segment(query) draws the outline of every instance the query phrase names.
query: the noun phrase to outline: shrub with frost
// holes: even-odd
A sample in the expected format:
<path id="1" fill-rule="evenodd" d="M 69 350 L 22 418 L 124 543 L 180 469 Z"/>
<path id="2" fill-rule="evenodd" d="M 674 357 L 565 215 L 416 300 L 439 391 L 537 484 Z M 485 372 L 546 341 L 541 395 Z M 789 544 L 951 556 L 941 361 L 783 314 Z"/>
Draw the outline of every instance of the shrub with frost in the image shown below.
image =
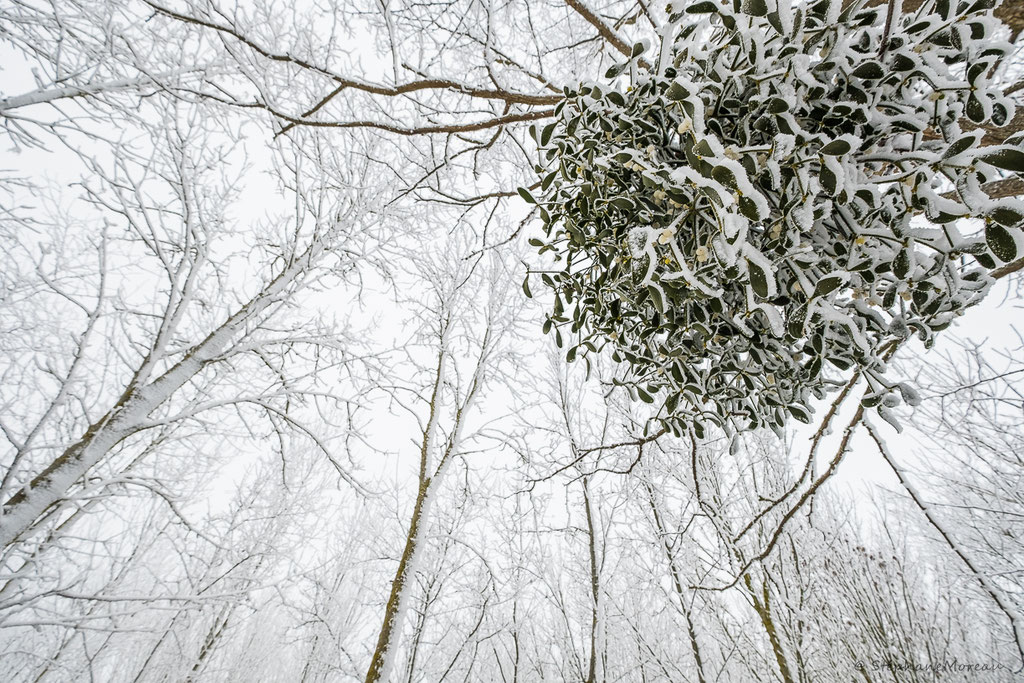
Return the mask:
<path id="1" fill-rule="evenodd" d="M 572 360 L 612 344 L 614 358 L 629 367 L 624 381 L 641 400 L 660 403 L 659 420 L 676 433 L 711 422 L 730 430 L 769 426 L 779 430 L 791 416 L 808 422 L 811 402 L 854 370 L 863 374 L 872 391 L 865 401 L 889 419 L 900 398 L 913 403 L 913 388 L 886 377 L 885 352 L 914 334 L 930 345 L 934 335 L 983 298 L 992 281 L 987 269 L 1017 257 L 1024 202 L 1014 199 L 989 200 L 981 185 L 1024 170 L 1024 152 L 1015 138 L 1000 146 L 982 146 L 982 126 L 1001 126 L 1013 117 L 1013 102 L 991 83 L 995 66 L 1011 51 L 990 11 L 993 1 L 928 0 L 915 12 L 895 17 L 887 27 L 886 8 L 824 0 L 793 6 L 784 0 L 745 0 L 735 5 L 708 1 L 672 8 L 657 51 L 638 43 L 631 59 L 610 69 L 605 78 L 567 92 L 553 123 L 533 132 L 545 155 L 539 196 L 521 192 L 539 205 L 546 238 L 532 241 L 557 264 L 542 280 L 554 290 L 554 307 L 545 323 Z"/>

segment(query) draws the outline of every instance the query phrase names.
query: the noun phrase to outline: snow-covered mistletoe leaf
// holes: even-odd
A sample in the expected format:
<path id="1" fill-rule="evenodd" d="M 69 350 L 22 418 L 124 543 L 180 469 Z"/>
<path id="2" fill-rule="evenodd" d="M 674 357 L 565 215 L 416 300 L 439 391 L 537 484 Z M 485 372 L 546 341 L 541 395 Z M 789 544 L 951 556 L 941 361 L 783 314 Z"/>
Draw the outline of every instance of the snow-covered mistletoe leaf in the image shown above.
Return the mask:
<path id="1" fill-rule="evenodd" d="M 811 421 L 811 415 L 805 407 L 796 404 L 787 405 L 787 410 L 798 420 L 808 425 Z"/>
<path id="2" fill-rule="evenodd" d="M 977 144 L 977 136 L 969 134 L 961 137 L 948 147 L 942 156 L 943 160 L 955 157 L 961 154 Z"/>
<path id="3" fill-rule="evenodd" d="M 704 1 L 696 3 L 686 8 L 686 13 L 691 14 L 701 14 L 716 13 L 720 10 L 717 4 L 708 0 L 704 0 Z"/>
<path id="4" fill-rule="evenodd" d="M 541 146 L 546 146 L 550 140 L 552 134 L 555 128 L 556 124 L 554 121 L 543 128 L 541 135 Z"/>
<path id="5" fill-rule="evenodd" d="M 1013 237 L 1007 229 L 996 223 L 991 223 L 986 226 L 985 233 L 986 241 L 993 254 L 1003 262 L 1009 262 L 1015 259 L 1017 255 L 1017 251 L 1016 244 Z"/>
<path id="6" fill-rule="evenodd" d="M 881 79 L 885 73 L 881 65 L 877 61 L 871 60 L 860 64 L 851 74 L 860 79 L 872 80 Z"/>
<path id="7" fill-rule="evenodd" d="M 813 295 L 815 297 L 822 297 L 826 296 L 841 286 L 844 282 L 844 278 L 840 276 L 833 276 L 820 279 L 815 288 Z"/>
<path id="8" fill-rule="evenodd" d="M 762 268 L 755 262 L 748 260 L 747 263 L 751 287 L 758 296 L 765 299 L 769 295 L 768 276 Z"/>
<path id="9" fill-rule="evenodd" d="M 714 179 L 729 189 L 735 189 L 737 186 L 737 180 L 733 171 L 725 166 L 715 166 L 712 170 L 711 174 Z"/>
<path id="10" fill-rule="evenodd" d="M 752 16 L 761 17 L 765 16 L 768 12 L 768 8 L 765 0 L 744 0 L 743 7 L 744 13 Z"/>
<path id="11" fill-rule="evenodd" d="M 1017 209 L 1005 206 L 1001 206 L 992 210 L 988 215 L 989 218 L 999 224 L 1008 227 L 1018 227 L 1024 220 L 1024 213 Z"/>
<path id="12" fill-rule="evenodd" d="M 884 405 L 881 405 L 877 408 L 879 416 L 887 422 L 899 433 L 901 433 L 903 429 L 897 415 L 888 407 Z"/>
<path id="13" fill-rule="evenodd" d="M 627 65 L 625 64 L 615 64 L 608 69 L 605 74 L 605 78 L 610 80 L 615 78 L 619 75 L 626 69 Z"/>
<path id="14" fill-rule="evenodd" d="M 1001 169 L 1015 172 L 1024 173 L 1024 151 L 1015 148 L 1005 147 L 994 152 L 981 155 L 979 158 L 986 163 Z"/>
<path id="15" fill-rule="evenodd" d="M 660 313 L 665 313 L 665 305 L 661 289 L 656 286 L 652 285 L 648 287 L 648 292 L 654 307 Z"/>
<path id="16" fill-rule="evenodd" d="M 908 249 L 901 249 L 893 262 L 892 271 L 897 278 L 904 279 L 906 278 L 910 270 L 910 254 Z"/>
<path id="17" fill-rule="evenodd" d="M 674 81 L 668 88 L 666 95 L 670 100 L 679 101 L 684 100 L 689 96 L 689 92 L 681 85 Z"/>
<path id="18" fill-rule="evenodd" d="M 848 153 L 853 148 L 847 140 L 839 139 L 832 141 L 821 148 L 820 153 L 824 155 L 835 156 L 840 156 Z"/>

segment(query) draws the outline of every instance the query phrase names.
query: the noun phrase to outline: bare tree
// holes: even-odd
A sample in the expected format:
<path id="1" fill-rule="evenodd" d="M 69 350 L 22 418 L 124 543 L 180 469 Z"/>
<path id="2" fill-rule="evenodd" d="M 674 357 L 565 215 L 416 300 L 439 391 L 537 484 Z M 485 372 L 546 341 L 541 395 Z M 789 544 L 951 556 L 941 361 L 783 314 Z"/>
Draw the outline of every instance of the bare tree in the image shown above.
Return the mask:
<path id="1" fill-rule="evenodd" d="M 384 611 L 383 620 L 366 675 L 366 682 L 389 680 L 415 586 L 414 577 L 433 523 L 432 514 L 447 473 L 455 461 L 468 455 L 481 435 L 472 429 L 489 381 L 499 370 L 500 357 L 514 318 L 501 299 L 508 285 L 508 273 L 497 257 L 482 261 L 480 257 L 459 261 L 427 254 L 423 266 L 424 279 L 430 284 L 429 299 L 421 304 L 417 314 L 424 351 L 408 346 L 408 362 L 416 377 L 423 377 L 423 385 L 400 385 L 388 394 L 395 407 L 410 414 L 417 421 L 418 447 L 417 487 L 405 538 Z M 432 364 L 425 367 L 421 356 L 433 357 Z"/>
<path id="2" fill-rule="evenodd" d="M 164 430 L 163 438 L 202 424 L 216 414 L 250 414 L 318 440 L 317 431 L 303 424 L 296 410 L 301 403 L 336 401 L 341 394 L 320 390 L 309 376 L 286 370 L 295 361 L 335 368 L 346 345 L 334 331 L 296 323 L 288 307 L 299 291 L 324 278 L 346 279 L 356 266 L 352 255 L 372 234 L 362 207 L 323 186 L 298 195 L 289 228 L 267 230 L 248 255 L 234 251 L 235 227 L 227 208 L 235 188 L 230 178 L 217 182 L 230 149 L 214 143 L 192 112 L 172 110 L 156 148 L 137 152 L 118 144 L 109 162 L 83 158 L 88 173 L 78 217 L 67 211 L 44 223 L 10 219 L 5 318 L 14 335 L 5 373 L 3 433 L 6 440 L 0 541 L 4 547 L 28 535 L 46 518 L 60 517 L 63 504 L 85 475 L 114 450 L 129 459 L 145 447 L 146 437 Z M 63 330 L 48 344 L 35 345 L 31 338 L 48 330 Z M 249 261 L 260 275 L 239 278 L 236 268 Z M 308 180 L 297 168 L 291 183 L 298 194 Z M 330 445 L 320 442 L 327 457 L 334 457 Z M 340 475 L 348 477 L 347 469 L 337 462 Z"/>

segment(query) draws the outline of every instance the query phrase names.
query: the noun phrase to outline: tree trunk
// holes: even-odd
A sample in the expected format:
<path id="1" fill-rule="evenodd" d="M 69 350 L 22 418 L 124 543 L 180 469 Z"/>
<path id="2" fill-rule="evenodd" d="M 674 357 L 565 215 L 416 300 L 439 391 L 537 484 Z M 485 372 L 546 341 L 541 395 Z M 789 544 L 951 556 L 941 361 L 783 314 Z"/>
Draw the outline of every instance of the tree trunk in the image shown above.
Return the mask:
<path id="1" fill-rule="evenodd" d="M 786 683 L 795 683 L 793 679 L 785 653 L 770 611 L 770 597 L 766 586 L 762 586 L 762 599 L 758 598 L 749 574 L 745 574 L 743 579 L 746 587 L 751 597 L 754 608 L 769 639 L 782 680 Z"/>
<path id="2" fill-rule="evenodd" d="M 421 481 L 409 526 L 404 549 L 394 578 L 383 621 L 370 665 L 365 678 L 365 683 L 376 683 L 380 681 L 386 681 L 392 667 L 394 658 L 393 637 L 401 630 L 408 594 L 406 587 L 414 569 L 420 550 L 422 529 L 427 516 L 431 485 L 436 480 L 428 477 Z"/>

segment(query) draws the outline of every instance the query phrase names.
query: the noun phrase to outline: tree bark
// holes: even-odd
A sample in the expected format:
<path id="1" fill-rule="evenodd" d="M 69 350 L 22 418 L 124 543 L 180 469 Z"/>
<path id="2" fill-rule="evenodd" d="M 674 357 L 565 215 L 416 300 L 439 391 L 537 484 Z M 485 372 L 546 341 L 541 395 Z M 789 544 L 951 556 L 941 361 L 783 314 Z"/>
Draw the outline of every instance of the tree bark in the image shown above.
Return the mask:
<path id="1" fill-rule="evenodd" d="M 744 575 L 744 583 L 751 597 L 753 606 L 769 639 L 780 675 L 784 683 L 794 683 L 787 659 L 770 610 L 770 597 L 767 586 L 762 586 L 762 596 L 759 600 L 749 573 Z"/>
<path id="2" fill-rule="evenodd" d="M 383 621 L 371 662 L 364 683 L 375 683 L 386 680 L 393 657 L 392 642 L 396 629 L 401 627 L 400 618 L 404 608 L 403 602 L 407 599 L 406 585 L 420 550 L 421 533 L 429 501 L 430 487 L 434 480 L 428 477 L 421 481 L 409 526 L 404 549 L 392 585 Z"/>

